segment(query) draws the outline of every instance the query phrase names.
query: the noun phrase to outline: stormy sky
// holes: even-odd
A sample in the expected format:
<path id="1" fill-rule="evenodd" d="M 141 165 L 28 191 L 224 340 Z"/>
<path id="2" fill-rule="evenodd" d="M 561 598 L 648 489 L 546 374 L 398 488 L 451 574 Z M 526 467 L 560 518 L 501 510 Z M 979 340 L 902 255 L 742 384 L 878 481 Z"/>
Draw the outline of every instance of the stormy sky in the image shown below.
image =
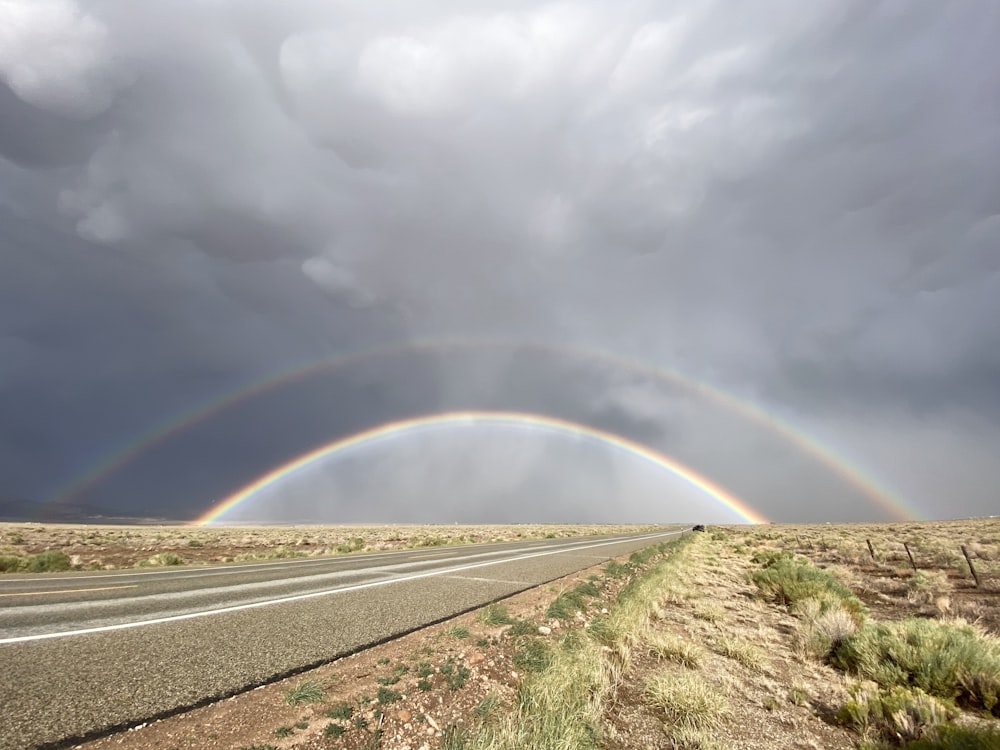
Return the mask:
<path id="1" fill-rule="evenodd" d="M 0 499 L 191 519 L 239 487 L 319 444 L 391 421 L 456 409 L 516 410 L 571 420 L 649 445 L 720 483 L 773 520 L 857 520 L 899 517 L 843 474 L 863 474 L 914 516 L 938 518 L 994 513 L 1000 506 L 1000 57 L 1000 8 L 993 3 L 883 2 L 518 2 L 254 0 L 6 0 L 0 10 Z M 662 470 L 592 441 L 486 425 L 397 436 L 314 466 L 243 506 L 244 517 L 265 520 L 475 521 L 734 520 L 733 514 Z M 165 436 L 160 429 L 212 402 L 282 373 L 371 349 L 382 351 L 265 388 Z M 789 426 L 782 434 L 724 400 L 649 369 L 663 368 L 718 389 Z M 840 474 L 788 435 L 804 436 L 835 454 Z M 93 469 L 160 434 L 111 472 Z"/>

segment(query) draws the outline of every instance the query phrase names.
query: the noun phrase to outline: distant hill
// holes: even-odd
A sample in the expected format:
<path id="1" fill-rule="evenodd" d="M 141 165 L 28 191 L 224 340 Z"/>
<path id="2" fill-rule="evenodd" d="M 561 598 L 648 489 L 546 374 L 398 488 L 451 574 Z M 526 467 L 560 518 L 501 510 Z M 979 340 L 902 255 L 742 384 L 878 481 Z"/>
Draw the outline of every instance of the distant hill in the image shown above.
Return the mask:
<path id="1" fill-rule="evenodd" d="M 133 516 L 118 510 L 114 510 L 88 505 L 74 505 L 50 504 L 28 501 L 0 499 L 0 522 L 73 523 L 138 524 L 161 523 L 182 523 L 176 519 L 156 518 Z"/>

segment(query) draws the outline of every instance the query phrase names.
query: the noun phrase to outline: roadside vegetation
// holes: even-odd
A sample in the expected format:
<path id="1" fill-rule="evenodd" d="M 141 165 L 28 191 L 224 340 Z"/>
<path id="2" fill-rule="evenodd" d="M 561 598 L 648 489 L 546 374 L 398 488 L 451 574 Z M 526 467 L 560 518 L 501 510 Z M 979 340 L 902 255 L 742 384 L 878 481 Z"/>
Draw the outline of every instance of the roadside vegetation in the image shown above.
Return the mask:
<path id="1" fill-rule="evenodd" d="M 127 568 L 265 561 L 474 544 L 539 539 L 573 538 L 582 536 L 650 531 L 659 527 L 627 525 L 564 525 L 560 524 L 508 525 L 317 526 L 231 527 L 164 526 L 160 525 L 108 526 L 72 524 L 0 523 L 0 573 L 13 573 L 76 570 L 106 570 Z"/>
<path id="2" fill-rule="evenodd" d="M 47 550 L 40 553 L 26 556 L 16 555 L 0 555 L 0 572 L 16 573 L 21 572 L 37 573 L 42 572 L 66 571 L 71 569 L 71 560 L 66 554 L 59 550 Z"/>
<path id="3" fill-rule="evenodd" d="M 995 723 L 976 721 L 1000 716 L 1000 638 L 961 618 L 904 617 L 893 621 L 877 621 L 850 588 L 831 573 L 786 550 L 769 548 L 755 552 L 751 560 L 760 567 L 748 575 L 765 599 L 788 609 L 798 620 L 797 642 L 802 653 L 837 668 L 855 680 L 848 699 L 838 708 L 838 719 L 860 733 L 863 748 L 960 748 L 990 750 L 1000 747 L 1000 734 Z M 914 571 L 907 585 L 910 603 L 927 603 L 926 591 L 939 592 L 948 581 L 944 573 Z"/>
<path id="4" fill-rule="evenodd" d="M 568 630 L 554 642 L 539 636 L 537 630 L 517 636 L 514 663 L 527 673 L 511 712 L 497 713 L 475 730 L 455 730 L 454 746 L 478 750 L 572 748 L 597 748 L 603 733 L 602 722 L 607 700 L 627 670 L 636 649 L 642 648 L 649 633 L 648 628 L 657 610 L 665 582 L 677 580 L 684 549 L 691 540 L 690 536 L 636 553 L 626 564 L 609 564 L 605 569 L 608 576 L 629 578 L 610 610 L 590 620 L 588 627 Z M 667 714 L 678 710 L 696 722 L 711 715 L 715 705 L 683 704 L 692 695 L 681 686 L 674 687 L 670 678 L 664 675 L 649 685 L 649 700 Z M 589 601 L 601 592 L 592 580 L 558 593 L 546 610 L 545 617 L 570 621 L 587 609 Z M 498 613 L 493 609 L 483 616 L 496 622 Z M 656 563 L 644 570 L 654 559 Z"/>

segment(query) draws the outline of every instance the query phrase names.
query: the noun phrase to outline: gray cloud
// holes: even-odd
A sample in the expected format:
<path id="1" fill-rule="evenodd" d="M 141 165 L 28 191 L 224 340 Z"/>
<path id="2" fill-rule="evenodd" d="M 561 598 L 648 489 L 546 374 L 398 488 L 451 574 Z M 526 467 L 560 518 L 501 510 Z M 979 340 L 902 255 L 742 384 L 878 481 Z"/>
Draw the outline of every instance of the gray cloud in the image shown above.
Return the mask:
<path id="1" fill-rule="evenodd" d="M 905 493 L 927 515 L 986 512 L 998 475 L 980 451 L 1000 441 L 1000 207 L 1000 113 L 994 92 L 1000 61 L 993 52 L 1000 12 L 987 4 L 945 9 L 934 3 L 772 3 L 765 6 L 631 2 L 468 5 L 456 3 L 185 2 L 159 7 L 110 0 L 35 0 L 0 9 L 0 396 L 8 493 L 44 497 L 119 445 L 205 400 L 302 363 L 386 343 L 447 335 L 518 338 L 603 349 L 715 383 L 804 427 Z M 245 454 L 220 421 L 213 443 L 218 462 L 247 480 L 293 449 L 379 419 L 458 406 L 532 409 L 626 433 L 735 483 L 773 517 L 818 517 L 843 488 L 829 482 L 812 507 L 797 499 L 818 475 L 794 447 L 706 400 L 592 364 L 509 352 L 414 365 L 420 376 L 399 379 L 400 359 L 365 371 L 376 387 L 330 380 L 327 399 L 352 401 L 350 420 L 321 412 L 308 431 L 270 414 L 267 449 Z M 961 496 L 947 504 L 906 458 L 955 481 Z M 131 470 L 130 491 L 157 474 L 153 454 Z M 565 471 L 546 477 L 524 469 L 532 487 L 555 487 Z M 878 513 L 855 496 L 842 504 L 860 518 Z M 290 414 L 307 414 L 304 397 L 285 396 Z M 129 503 L 109 485 L 107 500 Z"/>

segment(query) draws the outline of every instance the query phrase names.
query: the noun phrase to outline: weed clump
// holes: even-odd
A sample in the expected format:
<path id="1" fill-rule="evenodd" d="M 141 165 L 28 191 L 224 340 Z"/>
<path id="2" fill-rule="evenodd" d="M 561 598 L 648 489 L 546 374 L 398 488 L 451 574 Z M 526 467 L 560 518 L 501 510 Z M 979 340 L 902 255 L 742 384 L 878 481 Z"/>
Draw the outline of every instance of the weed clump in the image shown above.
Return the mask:
<path id="1" fill-rule="evenodd" d="M 139 567 L 175 566 L 184 564 L 184 560 L 173 552 L 161 552 L 139 563 Z"/>
<path id="2" fill-rule="evenodd" d="M 720 654 L 737 662 L 753 672 L 762 672 L 764 667 L 764 658 L 759 649 L 749 642 L 743 639 L 725 636 L 720 638 L 717 642 L 717 649 Z"/>
<path id="3" fill-rule="evenodd" d="M 801 650 L 820 660 L 826 660 L 834 650 L 857 630 L 857 624 L 854 615 L 845 609 L 838 603 L 830 604 L 824 609 L 824 603 L 816 599 L 807 599 L 794 606 L 793 611 L 800 619 L 801 624 L 798 634 L 798 642 Z"/>
<path id="4" fill-rule="evenodd" d="M 517 669 L 527 672 L 542 672 L 548 667 L 552 660 L 551 650 L 546 643 L 536 639 L 528 639 L 516 650 L 513 656 L 513 664 Z"/>
<path id="5" fill-rule="evenodd" d="M 951 589 L 947 574 L 943 571 L 916 571 L 907 582 L 907 598 L 909 602 L 919 605 L 933 604 L 938 598 L 949 593 Z"/>
<path id="6" fill-rule="evenodd" d="M 478 615 L 479 620 L 485 624 L 491 626 L 495 626 L 511 624 L 513 620 L 505 606 L 500 604 L 491 604 L 481 610 Z"/>
<path id="7" fill-rule="evenodd" d="M 11 572 L 17 572 L 26 568 L 27 566 L 27 561 L 26 559 L 16 555 L 0 555 L 0 572 L 4 573 Z"/>
<path id="8" fill-rule="evenodd" d="M 325 712 L 325 716 L 332 719 L 350 719 L 353 715 L 353 707 L 348 703 L 342 702 L 333 706 Z"/>
<path id="9" fill-rule="evenodd" d="M 550 604 L 545 613 L 545 618 L 553 618 L 559 620 L 567 620 L 572 619 L 577 612 L 585 610 L 587 605 L 584 596 L 574 590 L 560 592 L 558 595 Z"/>
<path id="10" fill-rule="evenodd" d="M 505 632 L 505 634 L 512 637 L 516 637 L 535 634 L 537 631 L 537 626 L 528 620 L 518 619 L 512 621 L 511 625 Z"/>
<path id="11" fill-rule="evenodd" d="M 662 710 L 671 723 L 693 728 L 711 727 L 716 725 L 728 709 L 728 702 L 718 689 L 701 678 L 682 673 L 678 675 L 666 674 L 656 676 L 647 683 L 645 690 L 645 698 L 654 706 Z"/>
<path id="12" fill-rule="evenodd" d="M 951 724 L 944 724 L 930 729 L 923 737 L 906 745 L 907 750 L 994 750 L 1000 746 L 1000 730 L 993 727 L 984 726 L 980 727 L 964 727 Z"/>
<path id="13" fill-rule="evenodd" d="M 385 686 L 381 686 L 378 690 L 376 697 L 379 704 L 386 705 L 399 701 L 402 697 L 401 693 Z"/>
<path id="14" fill-rule="evenodd" d="M 697 643 L 679 636 L 658 632 L 653 632 L 646 638 L 650 652 L 661 658 L 679 663 L 688 668 L 697 668 L 700 664 L 705 652 Z"/>
<path id="15" fill-rule="evenodd" d="M 449 657 L 439 668 L 440 672 L 445 678 L 448 685 L 451 690 L 456 690 L 462 687 L 471 674 L 471 670 L 463 664 L 457 663 L 453 657 Z"/>
<path id="16" fill-rule="evenodd" d="M 26 567 L 29 572 L 43 572 L 66 571 L 70 569 L 71 563 L 69 556 L 60 550 L 46 550 L 46 551 L 33 555 L 27 559 Z"/>
<path id="17" fill-rule="evenodd" d="M 287 690 L 284 695 L 286 702 L 292 705 L 298 705 L 304 703 L 319 702 L 324 699 L 324 691 L 317 681 L 307 680 Z"/>
<path id="18" fill-rule="evenodd" d="M 796 560 L 785 553 L 766 557 L 765 567 L 750 574 L 752 582 L 760 589 L 764 596 L 784 606 L 791 606 L 809 599 L 816 599 L 824 610 L 836 605 L 850 613 L 859 624 L 867 610 L 851 590 L 830 573 L 807 562 Z"/>
<path id="19" fill-rule="evenodd" d="M 922 738 L 929 729 L 943 724 L 956 716 L 954 708 L 920 689 L 897 686 L 887 690 L 869 686 L 855 688 L 852 698 L 839 710 L 838 719 L 850 726 L 869 741 L 893 741 L 908 742 Z"/>
<path id="20" fill-rule="evenodd" d="M 617 562 L 619 561 L 612 560 L 606 564 L 604 571 L 607 576 L 613 578 L 619 578 L 627 576 L 630 573 L 631 569 L 628 565 Z"/>
<path id="21" fill-rule="evenodd" d="M 917 688 L 933 696 L 955 701 L 964 707 L 985 710 L 1000 718 L 1000 640 L 986 635 L 964 621 L 944 622 L 922 619 L 910 619 L 897 622 L 868 623 L 847 639 L 832 653 L 831 662 L 836 666 L 873 681 L 885 688 L 900 686 Z"/>

